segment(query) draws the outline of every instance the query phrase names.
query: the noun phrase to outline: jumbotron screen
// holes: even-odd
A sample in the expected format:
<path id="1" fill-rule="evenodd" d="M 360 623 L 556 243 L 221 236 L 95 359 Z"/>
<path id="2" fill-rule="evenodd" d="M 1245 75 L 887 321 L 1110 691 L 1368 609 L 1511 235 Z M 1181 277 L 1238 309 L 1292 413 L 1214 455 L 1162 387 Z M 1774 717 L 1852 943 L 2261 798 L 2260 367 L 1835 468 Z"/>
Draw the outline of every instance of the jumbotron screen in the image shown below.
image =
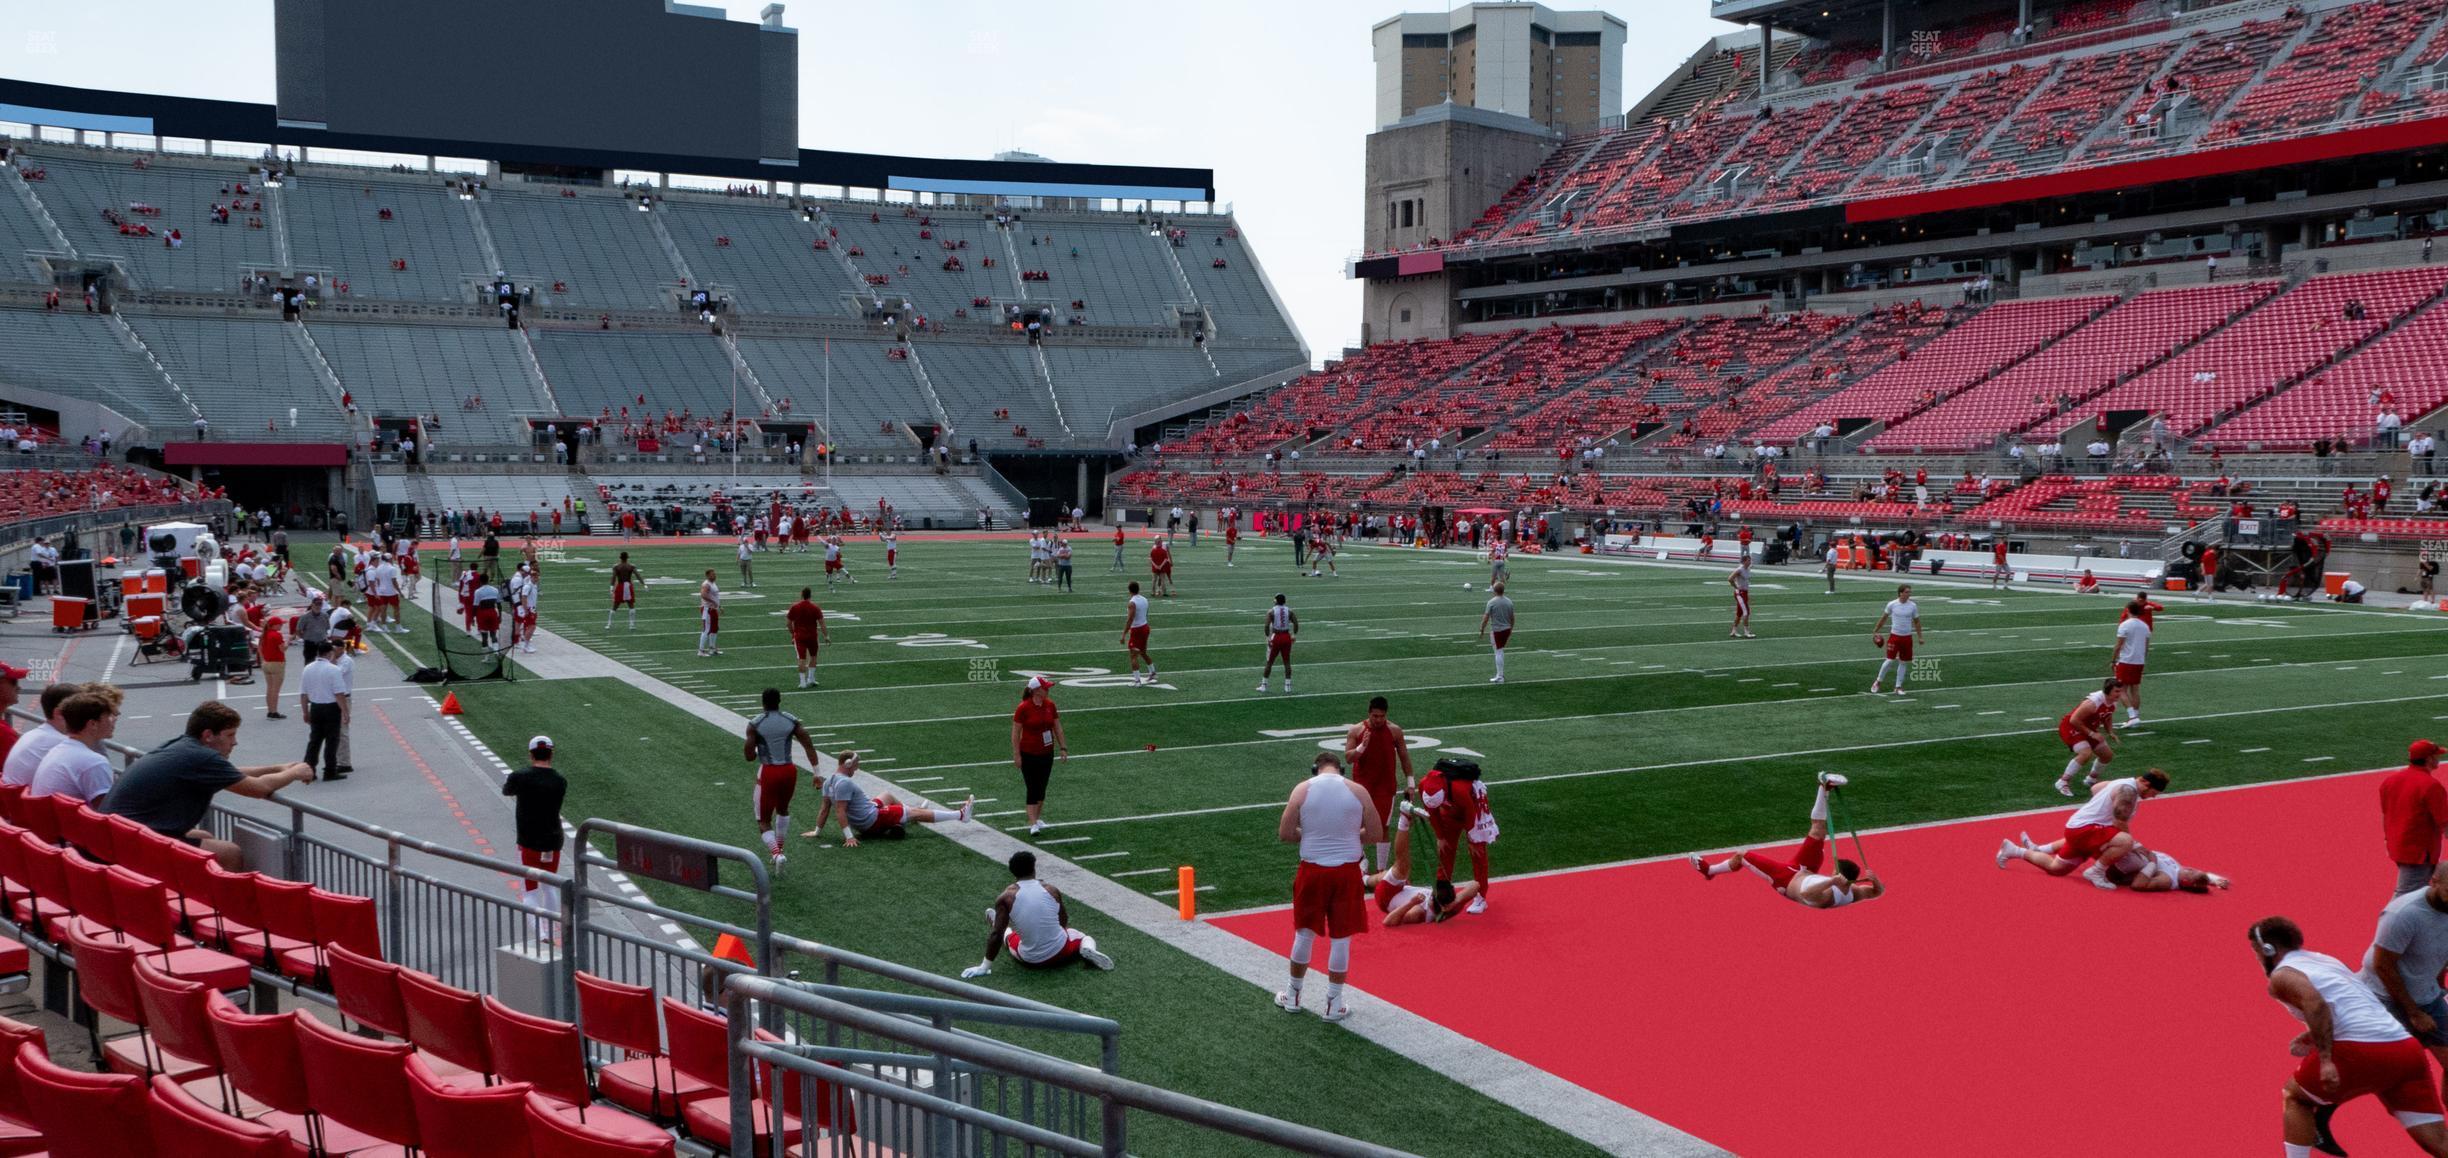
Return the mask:
<path id="1" fill-rule="evenodd" d="M 277 0 L 276 20 L 278 112 L 284 122 L 321 126 L 334 132 L 429 140 L 759 160 L 796 158 L 796 35 L 724 18 L 719 10 L 656 0 L 419 0 L 414 4 L 373 3 L 368 0 Z"/>

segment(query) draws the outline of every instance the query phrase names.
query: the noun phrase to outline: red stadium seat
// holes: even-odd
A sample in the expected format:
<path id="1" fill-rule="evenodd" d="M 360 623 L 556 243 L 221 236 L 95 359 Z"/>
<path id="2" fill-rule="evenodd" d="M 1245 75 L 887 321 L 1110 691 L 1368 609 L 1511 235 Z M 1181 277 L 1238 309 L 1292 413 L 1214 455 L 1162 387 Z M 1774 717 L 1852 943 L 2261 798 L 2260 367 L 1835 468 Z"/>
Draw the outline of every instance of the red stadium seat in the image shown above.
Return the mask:
<path id="1" fill-rule="evenodd" d="M 719 1093 L 714 1087 L 675 1072 L 665 1050 L 656 996 L 649 987 L 620 984 L 582 972 L 576 975 L 581 1027 L 587 1039 L 626 1052 L 626 1059 L 601 1065 L 596 1072 L 597 1089 L 606 1100 L 661 1121 L 676 1120 L 682 1104 Z"/>
<path id="2" fill-rule="evenodd" d="M 166 1076 L 155 1076 L 148 1090 L 147 1117 L 158 1158 L 286 1158 L 291 1152 L 290 1137 L 281 1130 L 227 1114 L 203 1102 Z"/>
<path id="3" fill-rule="evenodd" d="M 410 1097 L 416 1112 L 423 1150 L 427 1158 L 531 1158 L 532 1151 L 526 1105 L 531 1086 L 522 1082 L 476 1087 L 453 1085 L 435 1074 L 422 1057 L 411 1056 L 405 1063 Z"/>
<path id="4" fill-rule="evenodd" d="M 40 1045 L 31 1041 L 18 1046 L 14 1064 L 31 1123 L 44 1134 L 49 1154 L 61 1158 L 117 1158 L 157 1152 L 149 1125 L 146 1084 L 143 1078 L 124 1074 L 92 1074 L 69 1070 L 54 1064 Z"/>

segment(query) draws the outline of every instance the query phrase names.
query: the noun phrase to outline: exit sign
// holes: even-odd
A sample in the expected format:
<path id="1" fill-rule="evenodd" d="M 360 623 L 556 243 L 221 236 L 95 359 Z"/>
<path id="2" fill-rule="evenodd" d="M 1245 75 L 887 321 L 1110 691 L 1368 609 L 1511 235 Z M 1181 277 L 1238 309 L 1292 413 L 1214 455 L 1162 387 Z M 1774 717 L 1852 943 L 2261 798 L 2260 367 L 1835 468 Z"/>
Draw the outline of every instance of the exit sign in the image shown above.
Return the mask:
<path id="1" fill-rule="evenodd" d="M 625 831 L 615 833 L 616 861 L 621 871 L 702 891 L 710 891 L 718 880 L 717 857 L 710 853 L 676 844 L 647 834 Z"/>

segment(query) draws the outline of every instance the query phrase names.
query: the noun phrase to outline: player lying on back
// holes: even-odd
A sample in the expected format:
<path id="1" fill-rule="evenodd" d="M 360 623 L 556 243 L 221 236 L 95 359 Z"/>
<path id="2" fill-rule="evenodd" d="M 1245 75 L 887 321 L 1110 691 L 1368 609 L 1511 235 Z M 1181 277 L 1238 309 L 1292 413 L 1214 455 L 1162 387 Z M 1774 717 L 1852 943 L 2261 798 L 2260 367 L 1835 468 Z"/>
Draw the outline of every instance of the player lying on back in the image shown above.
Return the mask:
<path id="1" fill-rule="evenodd" d="M 2214 888 L 2222 890 L 2230 888 L 2232 883 L 2229 878 L 2183 865 L 2164 852 L 2158 852 L 2136 844 L 2133 849 L 2104 868 L 2104 874 L 2112 883 L 2139 892 L 2181 891 L 2205 895 Z"/>
<path id="2" fill-rule="evenodd" d="M 1365 879 L 1388 928 L 1421 923 L 1436 923 L 1461 915 L 1478 896 L 1481 888 L 1476 881 L 1456 885 L 1441 879 L 1431 888 L 1410 884 L 1410 830 L 1415 819 L 1425 824 L 1428 811 L 1406 799 L 1396 801 L 1390 867 Z"/>
<path id="3" fill-rule="evenodd" d="M 1696 852 L 1688 859 L 1706 880 L 1747 868 L 1767 880 L 1778 894 L 1811 908 L 1834 908 L 1884 895 L 1881 878 L 1842 858 L 1837 858 L 1837 874 L 1823 874 L 1829 830 L 1829 795 L 1849 782 L 1841 775 L 1822 771 L 1818 776 L 1819 788 L 1811 811 L 1808 833 L 1793 860 L 1778 860 L 1755 851 L 1740 851 L 1712 865 Z"/>
<path id="4" fill-rule="evenodd" d="M 2092 859 L 2100 862 L 2082 870 L 2085 879 L 2100 889 L 2114 889 L 2102 866 L 2116 861 L 2140 846 L 2129 829 L 2140 802 L 2164 792 L 2170 780 L 2165 772 L 2153 768 L 2136 777 L 2108 781 L 2093 787 L 2090 799 L 2067 820 L 2061 840 L 2036 845 L 2027 834 L 2002 842 L 1995 861 L 2002 870 L 2018 859 L 2054 876 L 2068 875 Z"/>

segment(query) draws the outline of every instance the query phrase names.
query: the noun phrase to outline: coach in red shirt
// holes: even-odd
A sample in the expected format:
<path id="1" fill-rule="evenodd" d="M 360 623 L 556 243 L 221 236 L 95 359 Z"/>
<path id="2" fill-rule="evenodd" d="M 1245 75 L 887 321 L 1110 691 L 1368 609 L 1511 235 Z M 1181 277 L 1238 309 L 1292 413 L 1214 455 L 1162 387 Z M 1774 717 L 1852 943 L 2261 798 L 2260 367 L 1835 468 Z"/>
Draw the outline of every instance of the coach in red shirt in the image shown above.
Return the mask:
<path id="1" fill-rule="evenodd" d="M 2425 887 L 2439 860 L 2443 827 L 2448 827 L 2448 791 L 2435 776 L 2444 749 L 2438 744 L 2424 738 L 2409 745 L 2409 765 L 2385 777 L 2380 786 L 2385 836 L 2392 861 L 2397 865 L 2396 896 Z"/>

